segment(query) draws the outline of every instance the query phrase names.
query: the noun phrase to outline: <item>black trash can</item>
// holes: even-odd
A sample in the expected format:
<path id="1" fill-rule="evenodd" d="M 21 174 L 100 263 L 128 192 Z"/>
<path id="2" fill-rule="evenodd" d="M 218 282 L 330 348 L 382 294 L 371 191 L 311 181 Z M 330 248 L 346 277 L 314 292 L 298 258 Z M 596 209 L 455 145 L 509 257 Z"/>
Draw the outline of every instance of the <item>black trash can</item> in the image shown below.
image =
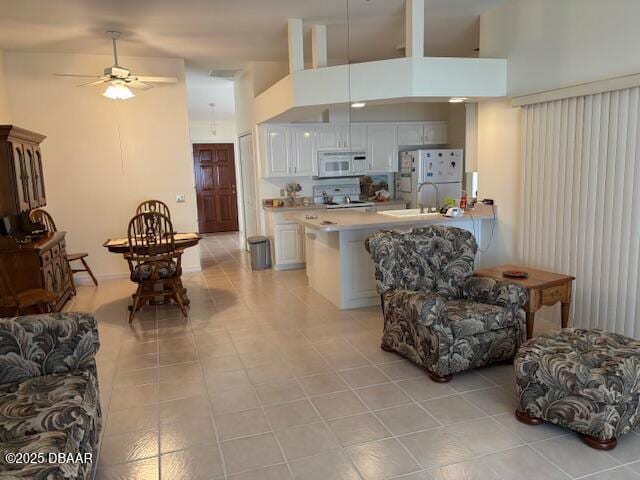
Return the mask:
<path id="1" fill-rule="evenodd" d="M 247 239 L 249 245 L 251 257 L 251 264 L 252 270 L 262 270 L 271 268 L 270 242 L 268 238 L 263 236 L 254 236 Z"/>

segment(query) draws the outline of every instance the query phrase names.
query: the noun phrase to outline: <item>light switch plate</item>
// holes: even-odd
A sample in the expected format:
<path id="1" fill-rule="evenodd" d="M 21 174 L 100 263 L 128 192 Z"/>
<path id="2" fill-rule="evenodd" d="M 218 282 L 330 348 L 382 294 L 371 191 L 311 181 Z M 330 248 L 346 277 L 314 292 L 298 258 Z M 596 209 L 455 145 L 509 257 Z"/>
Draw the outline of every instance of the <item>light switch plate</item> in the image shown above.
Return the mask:
<path id="1" fill-rule="evenodd" d="M 179 203 L 185 203 L 185 195 L 183 194 L 177 194 L 176 197 L 176 202 Z"/>

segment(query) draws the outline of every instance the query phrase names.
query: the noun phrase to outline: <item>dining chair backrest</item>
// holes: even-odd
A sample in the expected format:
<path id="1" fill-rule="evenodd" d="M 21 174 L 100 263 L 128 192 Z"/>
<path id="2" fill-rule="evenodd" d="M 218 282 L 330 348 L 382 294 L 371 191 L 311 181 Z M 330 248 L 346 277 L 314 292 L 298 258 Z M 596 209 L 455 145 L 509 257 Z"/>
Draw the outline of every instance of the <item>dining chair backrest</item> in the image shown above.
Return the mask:
<path id="1" fill-rule="evenodd" d="M 55 223 L 52 217 L 46 210 L 42 209 L 33 209 L 29 214 L 29 218 L 32 222 L 40 224 L 50 233 L 56 232 L 57 230 Z"/>
<path id="2" fill-rule="evenodd" d="M 136 214 L 148 212 L 154 212 L 159 213 L 171 218 L 170 210 L 166 204 L 159 200 L 155 200 L 154 199 L 145 201 L 138 205 L 136 210 Z"/>
<path id="3" fill-rule="evenodd" d="M 128 228 L 128 236 L 130 255 L 134 257 L 150 257 L 174 252 L 176 248 L 172 223 L 169 217 L 157 212 L 144 212 L 136 215 L 130 220 Z M 144 262 L 144 258 L 140 259 Z"/>

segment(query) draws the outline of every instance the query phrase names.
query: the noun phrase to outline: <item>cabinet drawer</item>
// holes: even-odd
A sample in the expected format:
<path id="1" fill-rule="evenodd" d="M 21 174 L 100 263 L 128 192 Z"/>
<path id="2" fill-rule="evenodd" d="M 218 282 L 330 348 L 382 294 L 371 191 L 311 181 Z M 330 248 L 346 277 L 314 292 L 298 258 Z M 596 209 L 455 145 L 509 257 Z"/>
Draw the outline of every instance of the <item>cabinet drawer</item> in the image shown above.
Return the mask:
<path id="1" fill-rule="evenodd" d="M 567 291 L 567 285 L 561 285 L 559 286 L 551 287 L 543 290 L 541 296 L 542 300 L 542 304 L 546 305 L 550 305 L 554 304 L 559 301 L 565 299 Z"/>
<path id="2" fill-rule="evenodd" d="M 51 248 L 51 252 L 52 258 L 56 258 L 60 256 L 60 244 L 56 244 Z"/>

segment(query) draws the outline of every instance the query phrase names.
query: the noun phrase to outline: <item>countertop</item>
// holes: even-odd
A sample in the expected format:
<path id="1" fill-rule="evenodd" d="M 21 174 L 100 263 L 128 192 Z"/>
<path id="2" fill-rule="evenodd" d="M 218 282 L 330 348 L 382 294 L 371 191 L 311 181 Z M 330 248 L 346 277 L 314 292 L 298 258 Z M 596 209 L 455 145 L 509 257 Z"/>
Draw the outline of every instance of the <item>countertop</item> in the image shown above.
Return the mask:
<path id="1" fill-rule="evenodd" d="M 271 212 L 292 212 L 310 210 L 326 210 L 327 206 L 323 204 L 314 204 L 307 206 L 302 205 L 294 206 L 289 206 L 277 207 L 267 206 L 263 205 L 263 210 Z M 379 202 L 374 202 L 375 206 L 394 205 L 405 205 L 406 207 L 407 202 L 403 200 L 389 200 L 391 201 Z"/>
<path id="2" fill-rule="evenodd" d="M 493 219 L 494 215 L 492 210 L 483 208 L 478 211 L 470 211 L 461 217 L 455 218 L 445 217 L 441 214 L 417 215 L 402 217 L 395 217 L 378 212 L 357 212 L 345 210 L 337 211 L 333 210 L 318 212 L 316 219 L 307 219 L 303 213 L 292 213 L 287 215 L 287 219 L 294 221 L 309 228 L 324 232 L 335 232 L 355 230 L 361 230 L 418 226 L 430 224 L 453 224 L 471 220 L 475 221 Z M 320 223 L 326 220 L 334 222 L 334 224 L 324 225 Z"/>

